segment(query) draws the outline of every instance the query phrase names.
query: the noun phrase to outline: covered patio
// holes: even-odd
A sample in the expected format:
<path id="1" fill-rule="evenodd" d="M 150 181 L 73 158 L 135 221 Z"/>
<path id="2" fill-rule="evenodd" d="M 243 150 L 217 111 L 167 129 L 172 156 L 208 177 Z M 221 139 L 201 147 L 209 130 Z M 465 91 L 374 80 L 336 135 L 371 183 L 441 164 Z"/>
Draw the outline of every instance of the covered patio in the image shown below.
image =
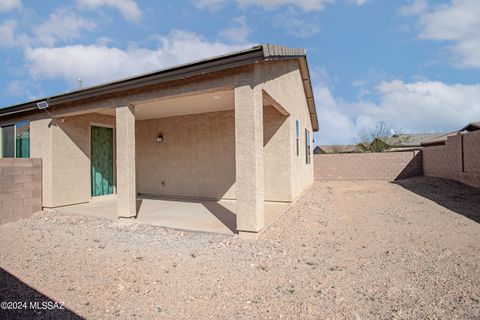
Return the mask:
<path id="1" fill-rule="evenodd" d="M 149 224 L 179 230 L 227 234 L 237 234 L 236 217 L 236 200 L 203 201 L 199 200 L 191 200 L 155 197 L 137 197 L 137 215 L 134 221 L 137 223 Z M 60 213 L 88 216 L 104 219 L 118 219 L 116 197 L 114 196 L 107 196 L 98 198 L 88 203 L 57 208 L 56 211 Z M 288 209 L 289 203 L 271 202 L 267 202 L 264 207 L 266 227 L 270 225 L 284 212 Z"/>
<path id="2" fill-rule="evenodd" d="M 131 99 L 127 105 L 122 107 L 97 108 L 92 112 L 66 114 L 56 124 L 70 141 L 83 148 L 82 152 L 87 156 L 90 179 L 86 179 L 84 174 L 78 176 L 77 184 L 82 185 L 82 191 L 90 193 L 89 201 L 55 208 L 56 212 L 85 215 L 111 219 L 132 219 L 136 222 L 183 230 L 255 236 L 290 206 L 288 173 L 289 159 L 280 153 L 290 141 L 289 113 L 264 90 L 257 91 L 252 95 L 252 90 L 248 85 L 245 93 L 238 88 L 222 86 L 204 89 L 194 88 L 186 92 L 174 92 L 165 96 L 156 94 L 146 99 Z M 87 142 L 85 136 L 75 132 L 82 127 L 88 127 Z M 263 163 L 265 158 L 271 160 L 266 168 Z M 247 111 L 252 108 L 258 114 L 254 115 Z"/>
<path id="3" fill-rule="evenodd" d="M 229 233 L 236 233 L 245 238 L 254 238 L 307 189 L 313 184 L 313 166 L 311 159 L 312 132 L 318 128 L 305 50 L 263 44 L 250 49 L 174 67 L 11 107 L 8 111 L 8 121 L 13 122 L 26 119 L 30 122 L 32 158 L 42 158 L 42 206 L 46 209 L 89 215 L 126 219 L 180 229 Z"/>

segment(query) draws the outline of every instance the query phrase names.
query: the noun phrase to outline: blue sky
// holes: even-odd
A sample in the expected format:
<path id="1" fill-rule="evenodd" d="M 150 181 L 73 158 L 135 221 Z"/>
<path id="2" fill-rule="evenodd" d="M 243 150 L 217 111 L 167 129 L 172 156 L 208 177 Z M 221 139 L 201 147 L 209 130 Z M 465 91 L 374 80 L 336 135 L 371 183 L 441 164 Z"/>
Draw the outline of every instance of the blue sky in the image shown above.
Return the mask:
<path id="1" fill-rule="evenodd" d="M 75 89 L 78 77 L 88 86 L 177 64 L 241 49 L 259 43 L 274 43 L 307 49 L 321 131 L 314 136 L 317 144 L 353 143 L 360 128 L 373 126 L 379 121 L 385 121 L 405 132 L 436 132 L 457 130 L 472 121 L 480 121 L 480 0 L 387 0 L 196 0 L 178 1 L 92 0 L 52 1 L 0 0 L 0 106 L 7 106 L 33 99 Z"/>

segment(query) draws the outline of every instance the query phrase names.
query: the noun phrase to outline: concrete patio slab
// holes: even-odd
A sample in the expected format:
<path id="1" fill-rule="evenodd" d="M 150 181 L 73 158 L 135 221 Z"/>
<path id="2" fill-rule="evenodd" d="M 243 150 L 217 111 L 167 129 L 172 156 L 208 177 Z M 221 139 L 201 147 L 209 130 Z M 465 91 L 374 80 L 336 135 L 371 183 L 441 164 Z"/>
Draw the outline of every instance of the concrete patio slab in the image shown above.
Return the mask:
<path id="1" fill-rule="evenodd" d="M 236 200 L 200 201 L 180 199 L 171 199 L 147 197 L 137 197 L 137 215 L 135 222 L 182 230 L 191 231 L 231 234 L 237 233 L 236 228 Z M 112 196 L 96 198 L 87 203 L 57 208 L 56 211 L 60 213 L 81 215 L 109 219 L 118 219 L 117 210 L 116 197 Z M 267 202 L 265 205 L 265 218 L 266 226 L 270 225 L 274 221 L 284 212 L 289 208 L 290 204 L 286 203 L 272 202 Z"/>

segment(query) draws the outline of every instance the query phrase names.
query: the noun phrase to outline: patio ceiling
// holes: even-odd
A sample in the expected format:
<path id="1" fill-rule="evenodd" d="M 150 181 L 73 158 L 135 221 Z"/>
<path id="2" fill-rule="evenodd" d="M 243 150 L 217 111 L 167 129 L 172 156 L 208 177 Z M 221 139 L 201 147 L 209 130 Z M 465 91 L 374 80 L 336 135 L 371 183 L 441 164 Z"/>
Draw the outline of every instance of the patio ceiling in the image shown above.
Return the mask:
<path id="1" fill-rule="evenodd" d="M 218 91 L 186 96 L 167 99 L 161 99 L 138 103 L 135 104 L 135 110 L 136 120 L 144 120 L 158 118 L 177 116 L 227 110 L 234 110 L 234 94 L 233 90 L 226 90 L 224 91 Z M 101 110 L 99 113 L 115 116 L 115 109 Z"/>
<path id="2" fill-rule="evenodd" d="M 163 98 L 135 103 L 135 112 L 136 120 L 144 120 L 169 117 L 203 113 L 230 110 L 235 110 L 235 105 L 234 90 L 223 90 L 219 91 L 215 91 L 199 93 L 192 95 L 168 98 Z M 287 111 L 267 93 L 263 91 L 263 102 L 264 106 L 272 106 L 285 116 L 290 115 Z M 115 116 L 115 108 L 97 110 L 98 113 Z"/>

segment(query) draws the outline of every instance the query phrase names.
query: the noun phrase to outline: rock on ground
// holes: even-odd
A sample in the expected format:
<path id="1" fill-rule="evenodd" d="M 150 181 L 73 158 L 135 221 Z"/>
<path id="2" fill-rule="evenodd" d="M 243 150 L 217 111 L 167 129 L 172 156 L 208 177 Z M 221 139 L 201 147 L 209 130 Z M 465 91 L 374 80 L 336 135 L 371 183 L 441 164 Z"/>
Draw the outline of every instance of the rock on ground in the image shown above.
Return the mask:
<path id="1" fill-rule="evenodd" d="M 234 236 L 184 232 L 137 224 L 83 217 L 41 213 L 24 220 L 0 226 L 0 296 L 5 300 L 65 302 L 66 310 L 45 310 L 1 311 L 0 318 L 74 319 L 80 317 L 95 319 L 239 319 L 454 319 L 480 319 L 480 190 L 449 181 L 432 178 L 415 178 L 396 183 L 373 181 L 343 181 L 319 182 L 255 241 L 246 241 Z"/>

